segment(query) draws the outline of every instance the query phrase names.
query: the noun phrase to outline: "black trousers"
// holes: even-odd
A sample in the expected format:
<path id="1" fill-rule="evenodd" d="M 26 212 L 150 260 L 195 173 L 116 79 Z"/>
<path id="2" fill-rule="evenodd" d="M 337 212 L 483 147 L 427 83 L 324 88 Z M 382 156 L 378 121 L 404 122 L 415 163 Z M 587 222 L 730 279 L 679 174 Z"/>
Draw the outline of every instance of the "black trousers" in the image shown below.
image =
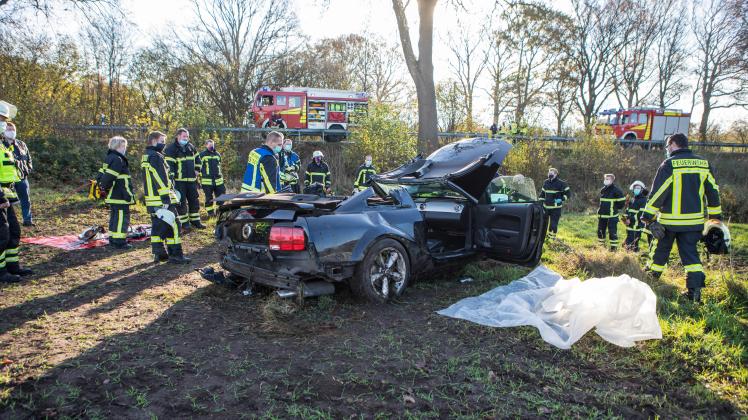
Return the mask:
<path id="1" fill-rule="evenodd" d="M 552 209 L 545 209 L 547 217 L 548 233 L 548 238 L 553 239 L 555 238 L 558 230 L 558 226 L 562 212 L 562 208 L 554 208 Z"/>
<path id="2" fill-rule="evenodd" d="M 110 242 L 117 243 L 122 243 L 126 241 L 128 229 L 130 222 L 130 205 L 110 204 L 109 232 Z"/>
<path id="3" fill-rule="evenodd" d="M 164 244 L 168 246 L 174 246 L 181 245 L 180 228 L 180 224 L 177 219 L 173 225 L 167 223 L 155 216 L 155 212 L 160 208 L 156 207 L 148 207 L 148 211 L 151 216 L 152 229 L 151 230 L 151 238 L 152 250 L 154 254 L 162 254 L 165 252 L 164 248 Z M 176 206 L 170 206 L 168 210 L 176 213 Z"/>
<path id="4" fill-rule="evenodd" d="M 609 245 L 612 250 L 618 248 L 619 244 L 617 229 L 618 221 L 618 216 L 613 217 L 606 217 L 608 218 L 599 217 L 598 223 L 597 234 L 599 243 L 603 246 L 605 246 L 606 240 L 606 232 L 609 239 Z"/>
<path id="5" fill-rule="evenodd" d="M 225 185 L 207 185 L 203 184 L 202 187 L 205 197 L 205 208 L 210 216 L 214 215 L 217 209 L 217 205 L 214 203 L 214 199 L 226 192 Z"/>
<path id="6" fill-rule="evenodd" d="M 176 189 L 181 195 L 180 202 L 178 206 L 178 220 L 183 225 L 187 224 L 190 222 L 199 222 L 200 218 L 199 209 L 200 209 L 197 183 L 193 181 L 176 181 L 174 184 Z"/>
<path id="7" fill-rule="evenodd" d="M 6 209 L 0 209 L 0 274 L 4 274 L 7 270 L 6 263 L 6 252 L 10 236 L 9 227 Z"/>
<path id="8" fill-rule="evenodd" d="M 636 252 L 640 251 L 639 250 L 639 241 L 641 237 L 641 230 L 632 229 L 627 227 L 627 234 L 624 245 L 626 249 Z"/>
<path id="9" fill-rule="evenodd" d="M 19 263 L 19 249 L 21 234 L 21 229 L 16 212 L 13 205 L 12 205 L 6 209 L 8 232 L 8 238 L 5 250 L 5 261 L 6 265 L 17 264 Z"/>
<path id="10" fill-rule="evenodd" d="M 680 259 L 686 273 L 686 288 L 700 288 L 705 287 L 705 275 L 698 251 L 697 246 L 702 236 L 701 230 L 697 231 L 681 232 L 675 232 L 666 228 L 666 232 L 665 237 L 657 241 L 649 268 L 653 272 L 660 273 L 664 270 L 669 258 L 672 248 L 674 242 L 677 242 Z"/>

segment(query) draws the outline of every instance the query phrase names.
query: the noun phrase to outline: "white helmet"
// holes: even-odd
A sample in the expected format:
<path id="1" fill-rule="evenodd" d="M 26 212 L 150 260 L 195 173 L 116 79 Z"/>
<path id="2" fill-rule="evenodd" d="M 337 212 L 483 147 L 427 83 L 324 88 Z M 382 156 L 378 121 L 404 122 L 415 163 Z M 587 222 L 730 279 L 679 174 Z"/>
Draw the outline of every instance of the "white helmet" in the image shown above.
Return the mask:
<path id="1" fill-rule="evenodd" d="M 718 220 L 710 219 L 705 222 L 702 234 L 702 239 L 708 252 L 711 254 L 729 254 L 731 246 L 731 235 L 726 224 Z"/>
<path id="2" fill-rule="evenodd" d="M 642 181 L 636 180 L 630 186 L 629 188 L 632 192 L 636 186 L 638 186 L 643 189 L 647 188 L 646 187 L 644 183 Z"/>
<path id="3" fill-rule="evenodd" d="M 176 220 L 176 217 L 174 213 L 166 209 L 161 208 L 163 209 L 158 209 L 155 213 L 156 217 L 160 219 L 171 226 L 173 226 Z"/>
<path id="4" fill-rule="evenodd" d="M 17 108 L 13 105 L 4 101 L 0 100 L 0 116 L 2 116 L 6 118 L 6 119 L 10 119 L 14 118 L 17 112 Z"/>
<path id="5" fill-rule="evenodd" d="M 313 153 L 312 157 L 315 158 L 319 157 L 322 158 L 324 157 L 323 152 L 319 150 L 315 150 Z"/>

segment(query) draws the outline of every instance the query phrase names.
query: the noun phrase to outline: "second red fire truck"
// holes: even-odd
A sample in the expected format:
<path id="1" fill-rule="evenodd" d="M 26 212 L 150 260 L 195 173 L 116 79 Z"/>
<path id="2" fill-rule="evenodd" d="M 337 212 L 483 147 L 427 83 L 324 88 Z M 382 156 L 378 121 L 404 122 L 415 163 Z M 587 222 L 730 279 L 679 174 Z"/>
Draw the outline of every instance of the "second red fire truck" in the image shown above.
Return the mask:
<path id="1" fill-rule="evenodd" d="M 272 90 L 264 88 L 257 92 L 251 107 L 252 117 L 255 126 L 265 128 L 298 129 L 346 130 L 355 123 L 356 119 L 365 115 L 368 107 L 368 97 L 366 93 L 331 89 L 323 89 L 300 87 L 286 87 L 279 90 Z M 325 139 L 329 141 L 339 141 L 345 137 L 341 134 L 325 135 Z"/>
<path id="2" fill-rule="evenodd" d="M 675 109 L 664 109 L 656 107 L 638 107 L 634 108 L 606 110 L 600 113 L 598 121 L 596 125 L 598 133 L 614 135 L 616 139 L 631 140 L 638 140 L 664 142 L 667 136 L 677 133 L 688 134 L 691 114 Z"/>

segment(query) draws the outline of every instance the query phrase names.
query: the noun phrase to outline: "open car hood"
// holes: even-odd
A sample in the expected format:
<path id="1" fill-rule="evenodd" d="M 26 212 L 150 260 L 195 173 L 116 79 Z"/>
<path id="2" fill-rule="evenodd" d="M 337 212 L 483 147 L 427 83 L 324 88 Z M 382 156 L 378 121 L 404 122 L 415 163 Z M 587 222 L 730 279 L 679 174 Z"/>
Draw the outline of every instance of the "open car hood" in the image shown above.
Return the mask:
<path id="1" fill-rule="evenodd" d="M 246 192 L 237 194 L 223 194 L 215 199 L 216 203 L 222 206 L 230 206 L 235 207 L 248 205 L 267 206 L 269 205 L 306 210 L 317 209 L 333 210 L 344 200 L 341 198 L 327 198 L 309 194 L 302 194 L 284 193 L 270 194 Z"/>
<path id="2" fill-rule="evenodd" d="M 439 181 L 446 181 L 457 187 L 477 201 L 494 177 L 512 146 L 507 141 L 484 138 L 468 138 L 451 143 L 440 148 L 426 158 L 418 156 L 407 163 L 396 169 L 373 177 L 374 181 L 405 184 Z"/>

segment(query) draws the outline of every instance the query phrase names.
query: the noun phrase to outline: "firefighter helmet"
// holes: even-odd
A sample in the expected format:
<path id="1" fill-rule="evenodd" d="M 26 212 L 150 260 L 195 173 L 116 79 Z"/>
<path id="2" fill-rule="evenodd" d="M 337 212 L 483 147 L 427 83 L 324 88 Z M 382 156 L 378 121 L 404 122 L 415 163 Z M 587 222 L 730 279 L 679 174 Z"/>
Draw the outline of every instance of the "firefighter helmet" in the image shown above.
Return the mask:
<path id="1" fill-rule="evenodd" d="M 640 186 L 643 190 L 644 189 L 646 188 L 644 183 L 642 181 L 638 180 L 636 180 L 630 185 L 629 190 L 633 191 L 633 190 L 636 186 Z"/>
<path id="2" fill-rule="evenodd" d="M 317 158 L 318 157 L 323 158 L 324 156 L 322 152 L 322 151 L 317 150 L 315 151 L 314 151 L 312 156 L 313 158 Z"/>
<path id="3" fill-rule="evenodd" d="M 14 118 L 17 112 L 17 108 L 13 105 L 7 102 L 0 100 L 0 116 L 2 116 L 9 120 Z"/>
<path id="4" fill-rule="evenodd" d="M 166 209 L 158 209 L 155 213 L 156 217 L 160 219 L 169 225 L 174 225 L 175 221 L 176 221 L 176 217 L 174 213 Z"/>
<path id="5" fill-rule="evenodd" d="M 731 236 L 728 228 L 725 224 L 718 220 L 711 219 L 705 222 L 702 240 L 704 242 L 706 250 L 711 254 L 727 254 L 730 252 L 731 242 Z"/>

